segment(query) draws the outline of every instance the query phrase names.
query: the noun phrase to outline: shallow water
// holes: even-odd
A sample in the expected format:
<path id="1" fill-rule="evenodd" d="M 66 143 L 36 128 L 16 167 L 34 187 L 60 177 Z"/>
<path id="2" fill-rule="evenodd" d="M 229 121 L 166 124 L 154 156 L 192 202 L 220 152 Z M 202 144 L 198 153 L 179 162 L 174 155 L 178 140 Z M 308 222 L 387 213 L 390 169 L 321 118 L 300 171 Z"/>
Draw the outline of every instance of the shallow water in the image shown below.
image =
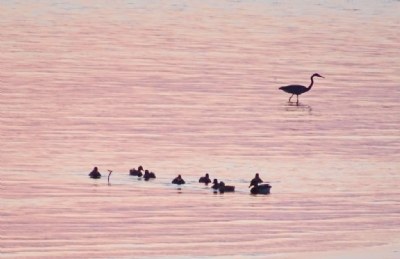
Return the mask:
<path id="1" fill-rule="evenodd" d="M 1 232 L 1 257 L 34 258 L 130 258 L 163 257 L 186 258 L 310 258 L 315 253 L 317 258 L 366 249 L 378 249 L 375 258 L 397 258 L 400 248 L 400 178 L 400 106 L 398 98 L 400 92 L 399 27 L 400 1 L 338 1 L 334 3 L 315 1 L 173 1 L 166 3 L 159 1 L 118 1 L 106 4 L 93 1 L 56 2 L 52 1 L 3 1 L 0 5 L 0 90 Z M 309 85 L 310 75 L 317 72 L 326 77 L 316 79 L 312 90 L 300 96 L 300 104 L 288 103 L 290 95 L 279 90 L 280 86 L 291 84 Z M 205 172 L 236 187 L 236 193 L 214 194 L 210 189 L 196 182 Z M 257 172 L 273 186 L 271 196 L 249 196 L 248 182 Z M 158 179 L 148 182 L 128 176 L 129 169 L 140 165 L 157 173 Z M 90 181 L 86 174 L 97 165 L 105 178 Z M 179 189 L 169 183 L 179 172 L 188 183 Z M 111 185 L 107 185 L 107 169 L 112 169 Z"/>

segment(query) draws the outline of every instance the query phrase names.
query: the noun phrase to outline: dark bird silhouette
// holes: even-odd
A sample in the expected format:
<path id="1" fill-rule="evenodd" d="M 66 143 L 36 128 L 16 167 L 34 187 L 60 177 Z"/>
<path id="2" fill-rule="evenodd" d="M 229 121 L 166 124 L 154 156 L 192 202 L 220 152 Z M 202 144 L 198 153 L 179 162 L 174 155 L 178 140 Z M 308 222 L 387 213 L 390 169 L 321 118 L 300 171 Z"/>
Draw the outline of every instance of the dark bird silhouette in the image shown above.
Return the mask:
<path id="1" fill-rule="evenodd" d="M 182 179 L 181 175 L 178 175 L 177 177 L 173 179 L 172 184 L 175 184 L 180 185 L 185 184 L 185 181 Z"/>
<path id="2" fill-rule="evenodd" d="M 229 192 L 234 192 L 235 190 L 235 186 L 224 185 L 226 184 L 222 181 L 219 183 L 219 191 L 220 193 Z"/>
<path id="3" fill-rule="evenodd" d="M 290 98 L 289 99 L 289 103 L 294 94 L 295 95 L 297 96 L 297 102 L 296 102 L 298 105 L 299 101 L 298 96 L 306 92 L 310 91 L 314 83 L 313 77 L 320 77 L 325 78 L 317 73 L 316 73 L 311 76 L 311 82 L 309 86 L 307 87 L 306 87 L 302 85 L 293 85 L 283 86 L 278 89 L 285 91 L 283 92 L 286 92 L 292 94 Z"/>
<path id="4" fill-rule="evenodd" d="M 205 176 L 201 177 L 200 176 L 199 183 L 205 183 L 205 185 L 209 185 L 207 184 L 211 183 L 211 181 L 209 177 L 209 176 L 208 172 Z"/>
<path id="5" fill-rule="evenodd" d="M 258 182 L 256 182 L 252 185 L 248 187 L 254 186 L 253 187 L 250 191 L 251 193 L 252 194 L 269 194 L 272 187 L 268 184 L 258 184 Z"/>
<path id="6" fill-rule="evenodd" d="M 142 174 L 143 168 L 141 165 L 138 167 L 138 170 L 134 169 L 136 168 L 130 169 L 130 175 L 135 176 L 142 177 L 143 173 Z"/>
<path id="7" fill-rule="evenodd" d="M 151 172 L 150 172 L 147 170 L 145 170 L 145 172 L 143 176 L 146 182 L 147 181 L 150 179 L 152 179 L 156 178 L 155 173 Z"/>
<path id="8" fill-rule="evenodd" d="M 250 185 L 249 187 L 254 186 L 252 185 L 258 184 L 263 182 L 264 181 L 260 178 L 258 173 L 256 173 L 255 178 L 254 178 L 251 180 Z"/>
<path id="9" fill-rule="evenodd" d="M 102 177 L 101 176 L 100 172 L 99 172 L 97 167 L 93 167 L 95 168 L 89 173 L 89 177 L 94 179 L 98 179 Z"/>
<path id="10" fill-rule="evenodd" d="M 219 184 L 217 179 L 214 179 L 213 182 L 213 184 L 211 188 L 215 190 L 218 190 L 220 186 L 220 184 Z"/>

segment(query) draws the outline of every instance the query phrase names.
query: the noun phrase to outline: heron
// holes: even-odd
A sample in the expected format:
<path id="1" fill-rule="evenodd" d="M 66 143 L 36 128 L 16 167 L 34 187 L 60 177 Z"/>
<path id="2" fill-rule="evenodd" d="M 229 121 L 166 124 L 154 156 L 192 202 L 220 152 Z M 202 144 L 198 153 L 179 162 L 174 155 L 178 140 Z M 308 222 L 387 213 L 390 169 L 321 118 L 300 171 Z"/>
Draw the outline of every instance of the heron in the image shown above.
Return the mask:
<path id="1" fill-rule="evenodd" d="M 311 82 L 309 86 L 307 87 L 306 87 L 302 85 L 293 85 L 283 86 L 279 88 L 279 89 L 284 91 L 285 92 L 292 94 L 290 98 L 289 97 L 289 102 L 291 102 L 291 98 L 295 95 L 297 96 L 297 102 L 296 102 L 298 105 L 299 101 L 298 96 L 306 92 L 310 91 L 314 83 L 313 77 L 318 77 L 325 78 L 317 73 L 314 73 L 311 77 Z"/>

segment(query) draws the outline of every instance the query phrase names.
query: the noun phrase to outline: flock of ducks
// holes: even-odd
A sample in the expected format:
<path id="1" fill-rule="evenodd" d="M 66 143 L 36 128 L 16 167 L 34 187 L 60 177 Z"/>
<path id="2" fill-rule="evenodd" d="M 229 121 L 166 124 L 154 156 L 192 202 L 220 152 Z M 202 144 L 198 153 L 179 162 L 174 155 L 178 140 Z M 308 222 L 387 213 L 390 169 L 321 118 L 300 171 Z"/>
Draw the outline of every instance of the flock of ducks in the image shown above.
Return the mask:
<path id="1" fill-rule="evenodd" d="M 203 183 L 206 185 L 212 183 L 211 188 L 216 192 L 222 193 L 229 192 L 235 192 L 235 186 L 227 185 L 222 181 L 218 182 L 215 178 L 212 182 L 210 178 L 208 173 L 203 176 L 199 178 L 199 183 Z M 260 178 L 258 173 L 256 173 L 254 178 L 250 181 L 249 189 L 251 186 L 250 193 L 253 194 L 269 194 L 272 187 L 268 183 L 262 184 L 263 180 Z M 151 179 L 155 179 L 156 177 L 155 173 L 151 172 L 148 170 L 144 170 L 142 166 L 139 166 L 138 169 L 133 168 L 129 170 L 129 175 L 133 176 L 142 177 L 147 181 Z M 89 173 L 89 177 L 95 179 L 101 178 L 101 175 L 97 167 L 93 167 L 95 168 Z M 175 178 L 170 182 L 173 184 L 182 185 L 186 183 L 180 174 Z M 113 171 L 109 170 L 108 181 L 112 172 Z"/>

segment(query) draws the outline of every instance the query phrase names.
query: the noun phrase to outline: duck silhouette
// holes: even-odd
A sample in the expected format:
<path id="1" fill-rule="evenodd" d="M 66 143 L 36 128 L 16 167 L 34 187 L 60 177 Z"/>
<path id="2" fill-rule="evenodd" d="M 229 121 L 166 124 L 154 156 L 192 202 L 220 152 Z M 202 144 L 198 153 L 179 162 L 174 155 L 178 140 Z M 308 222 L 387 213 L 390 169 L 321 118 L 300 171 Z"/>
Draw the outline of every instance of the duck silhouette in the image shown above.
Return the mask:
<path id="1" fill-rule="evenodd" d="M 152 179 L 156 178 L 155 174 L 153 172 L 149 172 L 149 170 L 145 170 L 145 172 L 143 176 L 143 179 L 144 177 L 145 181 L 149 181 L 147 180 Z"/>
<path id="2" fill-rule="evenodd" d="M 211 184 L 211 181 L 209 177 L 209 175 L 207 172 L 206 175 L 201 177 L 200 176 L 199 183 L 205 183 L 207 186 L 210 182 Z"/>
<path id="3" fill-rule="evenodd" d="M 235 190 L 235 186 L 224 185 L 226 184 L 222 181 L 219 183 L 219 192 L 221 193 L 230 192 L 234 192 Z"/>
<path id="4" fill-rule="evenodd" d="M 137 170 L 134 168 L 129 170 L 130 175 L 135 176 L 142 177 L 143 173 L 142 174 L 143 169 L 144 168 L 140 165 Z"/>
<path id="5" fill-rule="evenodd" d="M 256 182 L 255 184 L 250 186 L 250 187 L 253 186 L 250 191 L 252 195 L 253 194 L 270 194 L 270 190 L 272 187 L 268 184 L 260 184 L 260 185 Z"/>
<path id="6" fill-rule="evenodd" d="M 97 167 L 93 167 L 95 168 L 89 173 L 89 177 L 94 179 L 98 179 L 102 177 L 101 176 L 100 172 L 99 172 Z"/>
<path id="7" fill-rule="evenodd" d="M 214 179 L 213 181 L 213 185 L 210 187 L 215 190 L 219 190 L 220 185 L 217 179 Z"/>
<path id="8" fill-rule="evenodd" d="M 175 184 L 180 185 L 185 184 L 185 182 L 182 178 L 180 174 L 175 178 L 173 179 L 172 184 Z"/>

